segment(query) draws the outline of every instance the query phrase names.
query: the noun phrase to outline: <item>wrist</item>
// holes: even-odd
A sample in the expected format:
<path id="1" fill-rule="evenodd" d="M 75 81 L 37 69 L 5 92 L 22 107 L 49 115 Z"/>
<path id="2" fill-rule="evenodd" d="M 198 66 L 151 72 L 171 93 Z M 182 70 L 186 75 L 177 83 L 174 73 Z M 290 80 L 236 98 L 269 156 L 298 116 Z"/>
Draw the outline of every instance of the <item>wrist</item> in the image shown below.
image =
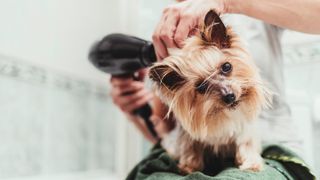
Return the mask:
<path id="1" fill-rule="evenodd" d="M 230 5 L 230 1 L 232 0 L 219 0 L 220 8 L 220 9 L 218 13 L 220 14 L 224 14 L 229 13 Z"/>
<path id="2" fill-rule="evenodd" d="M 227 13 L 230 14 L 246 14 L 246 13 L 248 10 L 251 3 L 250 0 L 222 0 L 223 6 L 223 14 Z"/>
<path id="3" fill-rule="evenodd" d="M 131 122 L 136 123 L 138 121 L 139 121 L 140 116 L 139 118 L 139 116 L 132 113 L 125 112 L 127 113 L 124 113 L 127 119 L 129 119 Z"/>

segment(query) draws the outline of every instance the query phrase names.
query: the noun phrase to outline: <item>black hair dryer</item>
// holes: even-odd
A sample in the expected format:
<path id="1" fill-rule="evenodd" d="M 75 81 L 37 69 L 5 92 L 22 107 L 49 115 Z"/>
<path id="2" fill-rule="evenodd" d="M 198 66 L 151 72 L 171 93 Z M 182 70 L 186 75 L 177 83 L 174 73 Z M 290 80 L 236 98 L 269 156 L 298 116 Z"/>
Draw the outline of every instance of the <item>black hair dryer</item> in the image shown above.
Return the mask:
<path id="1" fill-rule="evenodd" d="M 102 71 L 110 74 L 114 76 L 127 77 L 133 77 L 135 80 L 134 73 L 141 69 L 149 66 L 156 61 L 156 57 L 153 45 L 151 42 L 131 36 L 126 35 L 122 34 L 110 34 L 105 37 L 100 41 L 93 45 L 89 53 L 89 59 L 95 67 Z M 158 138 L 157 134 L 152 123 L 150 119 L 152 112 L 151 108 L 149 104 L 146 104 L 140 108 L 135 110 L 133 113 L 138 115 L 143 118 L 147 127 L 154 137 Z"/>

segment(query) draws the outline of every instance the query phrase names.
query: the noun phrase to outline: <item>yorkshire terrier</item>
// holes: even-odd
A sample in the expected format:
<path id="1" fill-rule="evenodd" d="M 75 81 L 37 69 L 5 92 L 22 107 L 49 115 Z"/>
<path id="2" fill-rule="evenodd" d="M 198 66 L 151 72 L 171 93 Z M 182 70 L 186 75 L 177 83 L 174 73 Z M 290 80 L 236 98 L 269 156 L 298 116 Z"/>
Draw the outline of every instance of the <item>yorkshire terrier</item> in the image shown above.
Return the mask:
<path id="1" fill-rule="evenodd" d="M 260 171 L 263 167 L 263 160 L 260 155 L 261 144 L 255 132 L 254 124 L 261 110 L 269 106 L 271 96 L 261 78 L 257 67 L 231 27 L 225 26 L 217 13 L 211 9 L 206 15 L 203 23 L 199 24 L 199 32 L 186 40 L 183 49 L 171 50 L 170 56 L 152 66 L 148 75 L 154 82 L 154 88 L 161 100 L 168 106 L 169 114 L 173 113 L 176 120 L 176 127 L 163 140 L 162 144 L 171 156 L 179 160 L 179 166 L 182 172 L 190 173 L 194 171 L 200 171 L 204 169 L 204 162 L 207 156 L 213 155 L 217 157 L 226 158 L 232 157 L 236 166 L 242 170 Z M 164 142 L 174 139 L 171 144 Z"/>

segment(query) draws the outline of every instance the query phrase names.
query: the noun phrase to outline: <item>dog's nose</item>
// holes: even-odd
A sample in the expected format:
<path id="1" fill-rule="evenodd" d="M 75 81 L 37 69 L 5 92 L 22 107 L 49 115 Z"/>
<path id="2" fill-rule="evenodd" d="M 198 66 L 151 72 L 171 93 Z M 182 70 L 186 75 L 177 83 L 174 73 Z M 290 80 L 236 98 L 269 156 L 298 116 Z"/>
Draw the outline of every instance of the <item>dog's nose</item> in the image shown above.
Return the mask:
<path id="1" fill-rule="evenodd" d="M 229 93 L 231 94 L 228 94 L 222 97 L 224 98 L 222 98 L 223 100 L 226 104 L 230 104 L 234 102 L 236 98 L 234 94 L 233 93 Z"/>

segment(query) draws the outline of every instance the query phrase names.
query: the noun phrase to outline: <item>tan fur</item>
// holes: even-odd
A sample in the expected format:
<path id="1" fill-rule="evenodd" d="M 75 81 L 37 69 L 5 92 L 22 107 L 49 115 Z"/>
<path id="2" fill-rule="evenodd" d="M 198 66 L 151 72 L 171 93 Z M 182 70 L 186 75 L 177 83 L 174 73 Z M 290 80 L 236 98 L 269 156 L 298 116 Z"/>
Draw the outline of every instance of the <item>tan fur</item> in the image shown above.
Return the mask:
<path id="1" fill-rule="evenodd" d="M 260 145 L 259 140 L 254 133 L 254 122 L 263 107 L 267 107 L 270 95 L 262 81 L 257 68 L 250 56 L 243 47 L 238 36 L 233 32 L 231 27 L 226 27 L 226 33 L 230 44 L 225 48 L 221 48 L 210 39 L 211 34 L 214 29 L 215 24 L 212 26 L 201 25 L 201 30 L 198 34 L 186 40 L 185 45 L 182 50 L 172 50 L 170 56 L 162 61 L 155 64 L 150 71 L 150 78 L 160 82 L 155 83 L 155 89 L 162 101 L 168 105 L 169 111 L 173 113 L 177 120 L 177 130 L 179 131 L 175 148 L 175 152 L 171 152 L 172 156 L 178 158 L 180 163 L 179 167 L 186 172 L 190 172 L 203 169 L 203 152 L 205 148 L 210 148 L 213 154 L 220 154 L 223 156 L 231 156 L 235 157 L 236 164 L 242 169 L 261 170 L 262 166 L 262 160 L 260 156 Z M 225 88 L 231 90 L 235 95 L 237 103 L 233 106 L 225 104 L 221 99 L 221 91 Z M 174 86 L 169 87 L 162 82 L 166 76 L 170 76 L 174 72 L 180 77 L 179 82 L 175 82 Z M 231 63 L 233 68 L 231 73 L 228 75 L 221 74 L 220 69 L 221 65 L 226 62 Z M 209 84 L 208 88 L 204 94 L 202 94 L 196 91 L 196 86 L 205 82 Z"/>

